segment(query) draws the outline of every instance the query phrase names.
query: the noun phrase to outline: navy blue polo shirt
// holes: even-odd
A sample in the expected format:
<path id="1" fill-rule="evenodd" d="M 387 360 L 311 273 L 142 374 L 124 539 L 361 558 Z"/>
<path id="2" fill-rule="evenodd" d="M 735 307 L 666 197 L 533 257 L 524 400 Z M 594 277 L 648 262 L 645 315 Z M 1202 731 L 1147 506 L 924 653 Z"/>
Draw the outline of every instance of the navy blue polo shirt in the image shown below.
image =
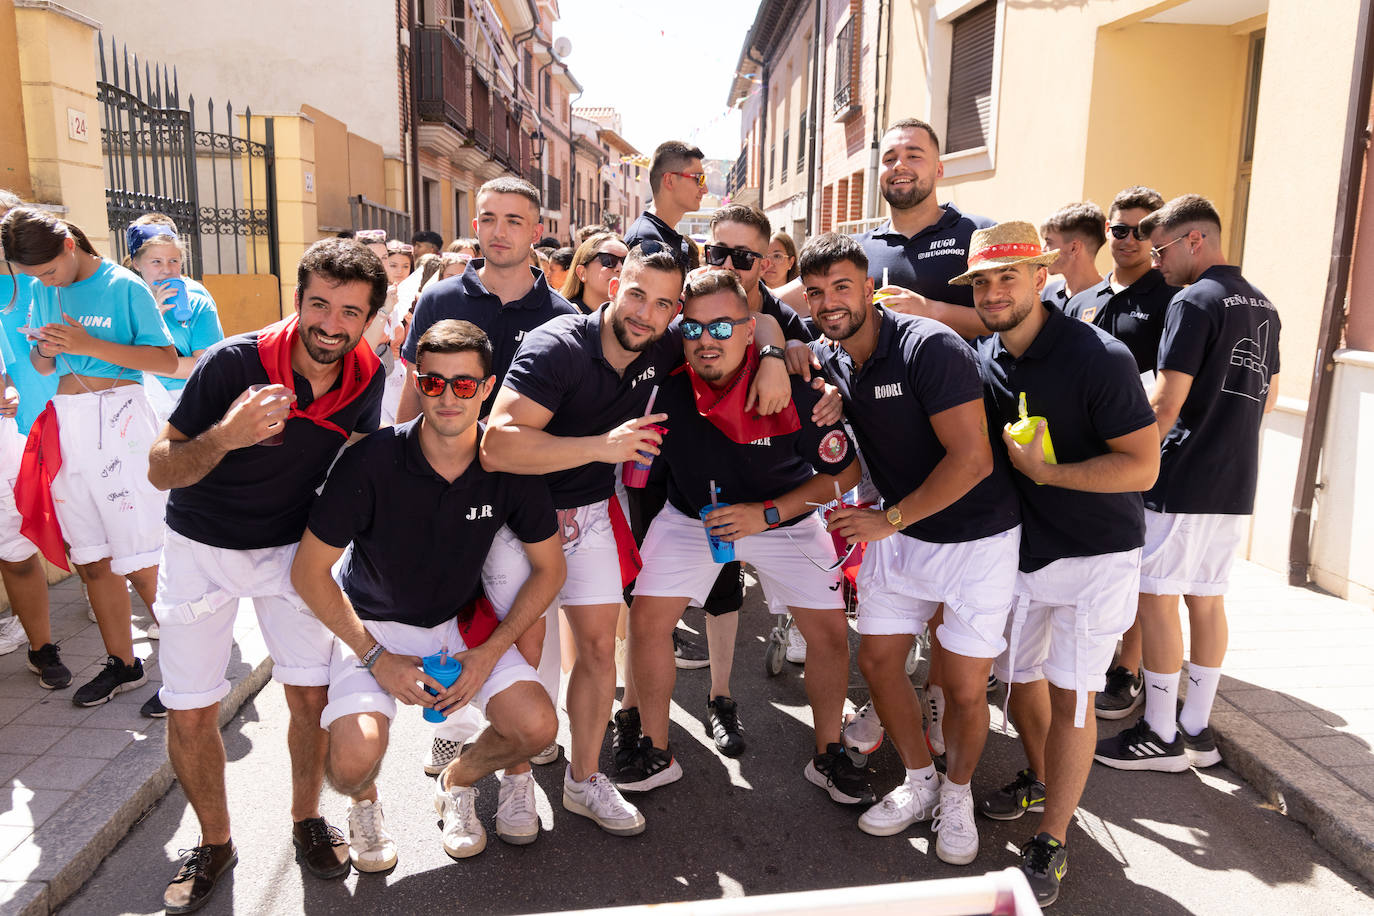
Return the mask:
<path id="1" fill-rule="evenodd" d="M 808 343 L 817 337 L 802 319 L 796 311 L 776 297 L 767 287 L 760 283 L 761 302 L 760 313 L 772 316 L 781 327 L 784 337 L 788 341 L 795 340 Z"/>
<path id="2" fill-rule="evenodd" d="M 282 546 L 297 543 L 304 534 L 311 503 L 346 439 L 304 418 L 294 416 L 285 423 L 283 444 L 275 446 L 254 445 L 228 452 L 208 474 L 190 487 L 171 489 L 165 514 L 168 527 L 187 538 L 216 547 L 243 550 Z M 170 425 L 189 438 L 196 438 L 221 420 L 233 402 L 252 384 L 269 384 L 257 348 L 258 331 L 223 339 L 209 348 L 197 362 L 169 419 Z M 385 374 L 379 367 L 362 394 L 328 418 L 348 434 L 378 429 Z M 312 386 L 300 373 L 293 373 L 298 407 L 304 408 L 313 401 Z"/>
<path id="3" fill-rule="evenodd" d="M 686 264 L 690 256 L 690 248 L 686 238 L 652 212 L 646 210 L 631 224 L 623 239 L 627 247 L 632 249 L 640 242 L 646 239 L 658 240 L 679 250 Z"/>
<path id="4" fill-rule="evenodd" d="M 1067 318 L 1055 308 L 1046 305 L 1048 317 L 1039 334 L 1019 359 L 1006 350 L 997 334 L 979 343 L 978 355 L 994 453 L 1000 463 L 1010 464 L 1001 434 L 1005 425 L 1019 420 L 1019 396 L 1024 391 L 1029 416 L 1044 416 L 1058 463 L 1083 461 L 1110 452 L 1108 441 L 1153 425 L 1156 419 L 1138 377 L 1134 359 L 1123 344 L 1093 325 Z M 1058 559 L 1114 553 L 1144 546 L 1144 517 L 1140 493 L 1091 493 L 1035 483 L 1013 468 L 1010 473 L 1021 498 L 1022 531 L 1020 569 L 1030 573 Z"/>
<path id="5" fill-rule="evenodd" d="M 420 627 L 432 627 L 453 619 L 458 611 L 482 594 L 481 569 L 499 529 L 506 524 L 523 543 L 539 543 L 558 533 L 556 519 L 546 484 L 541 477 L 488 472 L 476 458 L 451 484 L 434 470 L 423 453 L 420 438 L 421 417 L 409 422 L 383 430 L 352 447 L 339 460 L 310 512 L 309 530 L 324 543 L 337 548 L 354 545 L 343 568 L 342 584 L 360 619 L 394 621 Z"/>
<path id="6" fill-rule="evenodd" d="M 1070 298 L 1068 294 L 1065 279 L 1061 276 L 1050 276 L 1041 292 L 1041 300 L 1063 310 Z"/>
<path id="7" fill-rule="evenodd" d="M 712 479 L 719 489 L 719 501 L 730 504 L 774 500 L 801 485 L 816 474 L 839 474 L 855 460 L 855 449 L 840 425 L 818 427 L 809 418 L 821 395 L 796 376 L 791 376 L 792 400 L 802 424 L 798 432 L 762 438 L 744 445 L 733 441 L 698 412 L 690 379 L 685 368 L 662 383 L 654 411 L 670 414 L 661 453 L 652 466 L 656 473 L 667 473 L 668 501 L 682 513 L 695 518 L 706 504 Z M 791 525 L 805 518 L 804 514 L 782 524 Z"/>
<path id="8" fill-rule="evenodd" d="M 506 375 L 504 386 L 553 412 L 544 431 L 559 437 L 601 436 L 632 418 L 642 416 L 654 384 L 661 384 L 682 360 L 681 338 L 675 322 L 664 336 L 640 353 L 621 375 L 604 358 L 600 336 L 601 324 L 607 308 L 603 307 L 588 315 L 561 316 L 528 333 Z M 597 462 L 545 475 L 557 510 L 593 504 L 612 496 L 615 486 L 615 465 Z"/>
<path id="9" fill-rule="evenodd" d="M 534 286 L 521 298 L 503 305 L 499 297 L 486 289 L 478 273 L 485 261 L 479 258 L 469 262 L 463 274 L 431 285 L 419 296 L 401 356 L 414 366 L 419 338 L 436 322 L 447 319 L 467 320 L 480 328 L 489 336 L 493 350 L 493 372 L 497 380 L 491 394 L 482 402 L 481 415 L 486 416 L 515 354 L 526 334 L 558 315 L 577 314 L 578 310 L 559 294 L 549 288 L 542 272 L 531 269 L 535 276 Z"/>
<path id="10" fill-rule="evenodd" d="M 857 437 L 871 477 L 888 506 L 895 505 L 920 486 L 946 453 L 928 418 L 951 408 L 983 398 L 977 363 L 968 344 L 946 326 L 931 319 L 900 314 L 875 306 L 867 321 L 881 320 L 875 353 L 859 368 L 841 345 L 824 339 L 811 344 L 824 369 L 842 394 L 846 414 Z M 997 468 L 952 505 L 904 528 L 901 533 L 931 543 L 951 543 L 969 541 L 1007 531 L 1018 523 L 1018 500 L 1004 468 Z"/>
<path id="11" fill-rule="evenodd" d="M 889 284 L 902 287 L 938 301 L 973 307 L 972 286 L 951 286 L 949 280 L 967 271 L 968 247 L 974 230 L 995 226 L 995 221 L 984 217 L 964 214 L 952 204 L 944 204 L 942 217 L 910 238 L 895 231 L 890 220 L 877 228 L 855 236 L 869 259 L 869 275 L 877 286 L 882 283 L 883 271 L 887 268 Z"/>
<path id="12" fill-rule="evenodd" d="M 1177 420 L 1161 445 L 1161 470 L 1155 486 L 1145 494 L 1145 506 L 1160 512 L 1199 514 L 1252 514 L 1258 470 L 1258 436 L 1272 376 L 1279 372 L 1280 317 L 1265 295 L 1243 278 L 1237 266 L 1221 265 L 1207 269 L 1197 281 L 1177 293 L 1168 307 L 1158 358 L 1158 368 L 1189 374 L 1194 378 Z"/>
<path id="13" fill-rule="evenodd" d="M 1119 293 L 1112 289 L 1110 275 L 1100 283 L 1073 296 L 1063 308 L 1066 315 L 1094 324 L 1124 343 L 1131 352 L 1141 373 L 1155 370 L 1158 350 L 1168 305 L 1179 289 L 1167 284 L 1158 270 L 1152 268 Z"/>

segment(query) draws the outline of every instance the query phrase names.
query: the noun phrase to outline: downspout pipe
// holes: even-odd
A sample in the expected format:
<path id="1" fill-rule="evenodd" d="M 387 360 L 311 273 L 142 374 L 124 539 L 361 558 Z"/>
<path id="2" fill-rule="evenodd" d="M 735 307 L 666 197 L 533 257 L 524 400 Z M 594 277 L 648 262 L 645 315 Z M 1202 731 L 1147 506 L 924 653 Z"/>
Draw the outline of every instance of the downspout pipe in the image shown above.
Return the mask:
<path id="1" fill-rule="evenodd" d="M 874 93 L 872 105 L 873 128 L 866 175 L 864 213 L 865 218 L 877 217 L 878 197 L 877 185 L 880 147 L 885 121 L 878 109 L 886 104 L 886 99 L 890 92 L 890 85 L 886 77 L 885 66 L 890 67 L 891 0 L 878 0 L 878 23 L 876 34 L 874 60 Z M 888 40 L 884 41 L 884 27 L 886 23 Z"/>
<path id="2" fill-rule="evenodd" d="M 817 122 L 821 121 L 823 112 L 818 98 L 821 82 L 821 65 L 825 44 L 821 29 L 821 0 L 813 0 L 815 8 L 811 57 L 810 117 L 808 119 L 808 143 L 810 148 L 807 184 L 806 233 L 809 239 L 814 233 L 814 208 L 816 179 L 820 166 Z"/>
<path id="3" fill-rule="evenodd" d="M 1328 424 L 1335 369 L 1334 354 L 1342 340 L 1356 224 L 1362 192 L 1361 177 L 1367 160 L 1370 140 L 1371 84 L 1374 80 L 1374 45 L 1371 41 L 1371 4 L 1365 3 L 1360 5 L 1356 36 L 1356 68 L 1346 118 L 1346 138 L 1338 183 L 1341 193 L 1338 198 L 1327 287 L 1308 402 L 1292 508 L 1292 524 L 1289 555 L 1289 585 L 1301 587 L 1309 583 L 1312 508 L 1318 483 L 1320 459 Z"/>
<path id="4" fill-rule="evenodd" d="M 411 47 L 407 49 L 401 48 L 399 35 L 402 18 L 403 2 L 410 3 L 410 0 L 397 0 L 398 36 L 398 55 L 405 54 L 408 64 L 410 89 L 407 101 L 407 112 L 410 130 L 412 219 L 411 230 L 413 234 L 420 226 L 422 215 L 420 163 L 418 128 L 418 100 L 419 72 L 418 55 L 414 46 L 416 34 L 414 27 L 416 8 L 411 3 L 409 19 L 410 23 Z"/>

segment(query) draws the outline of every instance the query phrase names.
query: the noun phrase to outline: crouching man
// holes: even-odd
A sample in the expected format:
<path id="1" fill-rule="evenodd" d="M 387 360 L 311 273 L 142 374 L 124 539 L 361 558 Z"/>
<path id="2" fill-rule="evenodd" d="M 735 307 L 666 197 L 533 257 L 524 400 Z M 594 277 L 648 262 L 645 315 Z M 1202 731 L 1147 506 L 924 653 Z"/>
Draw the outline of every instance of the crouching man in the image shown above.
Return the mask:
<path id="1" fill-rule="evenodd" d="M 471 857 L 485 849 L 486 833 L 475 812 L 476 781 L 502 769 L 496 835 L 513 844 L 532 843 L 540 829 L 528 759 L 555 739 L 557 716 L 536 672 L 514 646 L 515 640 L 540 616 L 562 587 L 566 572 L 551 500 L 542 478 L 487 472 L 477 460 L 480 406 L 494 384 L 491 342 L 470 322 L 447 320 L 433 324 L 418 343 L 415 380 L 422 416 L 367 439 L 342 456 L 315 504 L 292 570 L 292 581 L 315 615 L 339 637 L 330 663 L 329 700 L 320 722 L 331 733 L 327 775 L 337 790 L 353 799 L 349 820 L 353 863 L 361 871 L 384 871 L 397 862 L 396 844 L 385 828 L 375 783 L 398 702 L 452 712 L 471 702 L 483 707 L 490 724 L 473 745 L 439 774 L 434 803 L 443 820 L 443 848 L 453 858 Z M 508 607 L 493 608 L 482 592 L 481 568 L 493 540 L 504 524 L 524 545 L 531 573 Z M 421 659 L 443 650 L 462 663 L 461 675 L 447 688 L 423 672 Z M 352 548 L 337 583 L 330 572 L 351 542 Z"/>

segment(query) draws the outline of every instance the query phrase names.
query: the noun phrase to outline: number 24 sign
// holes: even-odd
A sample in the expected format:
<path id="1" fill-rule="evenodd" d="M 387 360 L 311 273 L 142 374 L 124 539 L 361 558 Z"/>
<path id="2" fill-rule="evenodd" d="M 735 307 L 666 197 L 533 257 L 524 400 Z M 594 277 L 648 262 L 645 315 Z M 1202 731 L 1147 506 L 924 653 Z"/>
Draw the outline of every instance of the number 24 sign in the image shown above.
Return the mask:
<path id="1" fill-rule="evenodd" d="M 77 141 L 88 142 L 88 124 L 86 114 L 82 111 L 68 107 L 67 114 L 69 138 Z"/>

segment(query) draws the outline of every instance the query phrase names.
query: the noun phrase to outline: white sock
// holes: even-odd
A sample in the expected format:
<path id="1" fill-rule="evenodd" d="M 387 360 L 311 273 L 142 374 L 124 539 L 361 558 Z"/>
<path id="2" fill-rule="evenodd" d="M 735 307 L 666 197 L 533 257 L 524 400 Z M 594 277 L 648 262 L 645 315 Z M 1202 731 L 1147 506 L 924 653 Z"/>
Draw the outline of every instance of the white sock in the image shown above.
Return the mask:
<path id="1" fill-rule="evenodd" d="M 932 764 L 920 769 L 906 769 L 906 782 L 911 786 L 926 788 L 934 788 L 938 786 L 938 773 L 932 762 Z"/>
<path id="2" fill-rule="evenodd" d="M 1189 687 L 1182 711 L 1179 715 L 1178 721 L 1189 735 L 1195 735 L 1208 725 L 1211 710 L 1219 684 L 1221 669 L 1205 667 L 1189 662 Z"/>
<path id="3" fill-rule="evenodd" d="M 958 784 L 954 783 L 946 777 L 942 783 L 941 790 L 942 794 L 960 795 L 971 793 L 971 785 L 967 783 L 963 784 Z"/>
<path id="4" fill-rule="evenodd" d="M 937 721 L 942 720 L 945 708 L 945 700 L 942 687 L 933 683 L 927 686 L 927 693 L 931 701 L 933 701 L 937 710 L 936 717 Z"/>
<path id="5" fill-rule="evenodd" d="M 1179 671 L 1167 674 L 1162 674 L 1150 671 L 1142 666 L 1145 689 L 1145 708 L 1144 719 L 1152 730 L 1166 743 L 1174 740 L 1177 732 L 1175 715 L 1180 675 Z"/>

